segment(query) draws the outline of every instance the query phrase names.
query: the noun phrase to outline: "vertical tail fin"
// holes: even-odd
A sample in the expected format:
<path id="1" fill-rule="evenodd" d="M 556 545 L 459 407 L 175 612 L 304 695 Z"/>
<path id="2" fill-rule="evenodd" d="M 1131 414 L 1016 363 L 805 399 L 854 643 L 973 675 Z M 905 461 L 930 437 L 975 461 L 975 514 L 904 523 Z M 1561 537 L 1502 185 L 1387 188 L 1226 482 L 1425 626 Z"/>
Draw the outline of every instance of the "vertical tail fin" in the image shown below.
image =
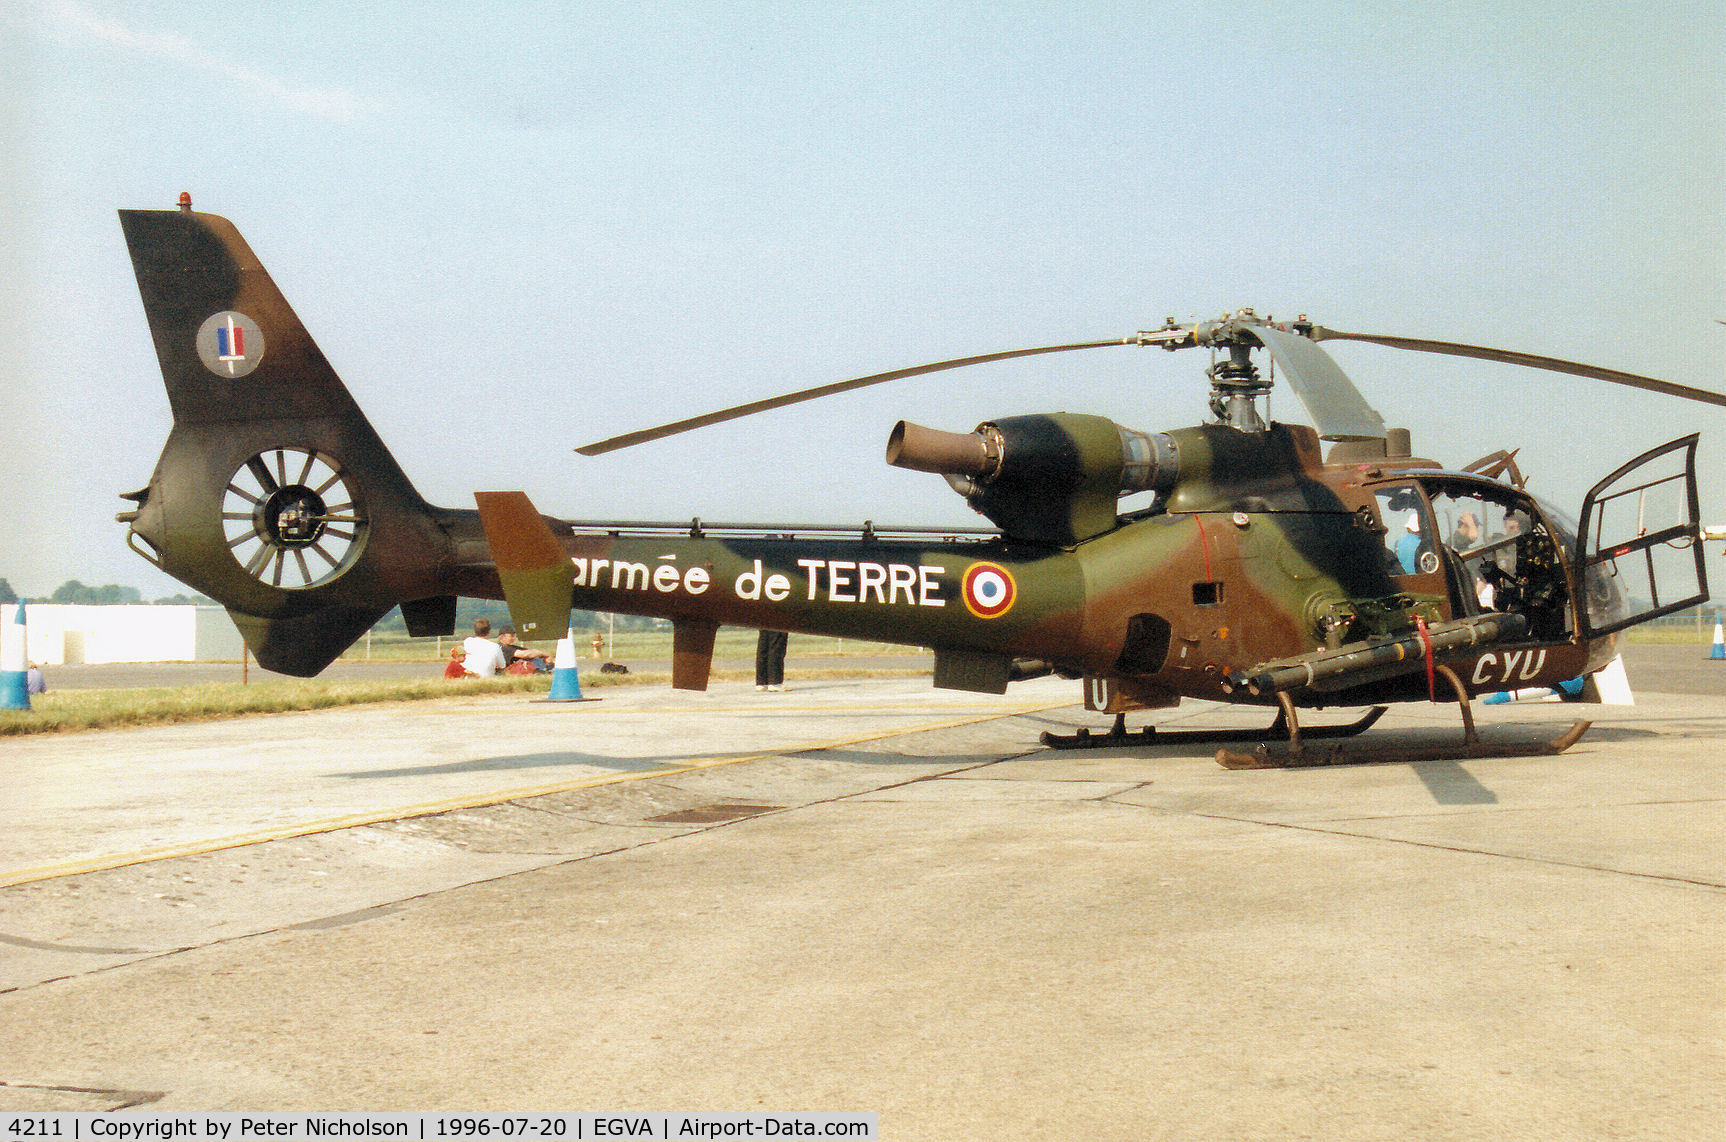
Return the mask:
<path id="1" fill-rule="evenodd" d="M 521 638 L 561 637 L 568 627 L 573 588 L 568 554 L 545 518 L 536 510 L 524 492 L 475 492 L 475 499 L 512 620 Z"/>
<path id="2" fill-rule="evenodd" d="M 119 212 L 174 417 L 174 427 L 147 488 L 129 495 L 137 509 L 121 514 L 132 547 L 177 579 L 226 605 L 261 665 L 285 674 L 314 675 L 394 606 L 454 595 L 445 582 L 453 556 L 449 523 L 460 515 L 431 509 L 414 489 L 234 224 L 217 216 L 181 210 Z"/>

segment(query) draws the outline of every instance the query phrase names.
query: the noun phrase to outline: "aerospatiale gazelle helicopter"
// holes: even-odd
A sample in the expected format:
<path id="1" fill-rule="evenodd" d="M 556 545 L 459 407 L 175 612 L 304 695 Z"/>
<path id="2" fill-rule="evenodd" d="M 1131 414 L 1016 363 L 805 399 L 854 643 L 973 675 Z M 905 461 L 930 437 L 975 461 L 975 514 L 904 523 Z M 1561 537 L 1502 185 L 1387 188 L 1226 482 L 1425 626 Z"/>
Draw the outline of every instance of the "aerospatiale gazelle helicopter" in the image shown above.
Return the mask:
<path id="1" fill-rule="evenodd" d="M 1614 658 L 1617 631 L 1708 598 L 1699 536 L 1694 434 L 1635 457 L 1589 492 L 1576 527 L 1525 491 L 1512 455 L 1500 452 L 1458 471 L 1412 455 L 1407 430 L 1389 429 L 1319 344 L 1341 338 L 1555 370 L 1723 406 L 1726 396 L 1630 374 L 1502 350 L 1270 322 L 1244 310 L 1216 321 L 1168 325 L 1117 339 L 985 354 L 839 382 L 590 445 L 587 455 L 865 385 L 996 360 L 1119 345 L 1210 348 L 1211 422 L 1158 433 L 1127 428 L 1098 415 L 1059 413 L 1003 417 L 961 434 L 899 423 L 887 443 L 889 464 L 942 475 L 994 528 L 839 529 L 569 521 L 541 515 L 521 493 L 476 493 L 477 510 L 433 507 L 416 492 L 236 228 L 223 217 L 192 212 L 186 195 L 179 210 L 119 212 L 175 419 L 149 486 L 128 496 L 129 545 L 164 571 L 225 605 L 261 666 L 291 675 L 314 676 L 395 606 L 413 635 L 453 634 L 457 596 L 504 598 L 524 636 L 563 635 L 572 607 L 668 618 L 674 627 L 673 686 L 704 690 L 720 624 L 864 638 L 933 648 L 935 686 L 1000 694 L 1015 680 L 1051 673 L 1082 681 L 1087 708 L 1115 716 L 1113 730 L 1044 739 L 1061 747 L 1181 740 L 1177 732 L 1124 729 L 1126 712 L 1174 707 L 1185 697 L 1276 708 L 1268 730 L 1204 735 L 1210 740 L 1287 742 L 1285 749 L 1218 755 L 1225 765 L 1314 764 L 1334 759 L 1305 739 L 1359 733 L 1391 702 L 1456 700 L 1464 721 L 1464 741 L 1377 756 L 1436 758 L 1531 752 L 1527 745 L 1492 746 L 1475 734 L 1468 702 L 1481 693 L 1554 685 L 1600 670 Z M 1305 404 L 1317 428 L 1264 421 L 1259 407 L 1273 380 L 1253 362 L 1262 351 Z M 1301 730 L 1298 709 L 1372 706 L 1353 724 Z M 1562 750 L 1587 726 L 1582 722 L 1539 750 Z M 1150 506 L 1123 511 L 1122 497 L 1151 492 Z"/>

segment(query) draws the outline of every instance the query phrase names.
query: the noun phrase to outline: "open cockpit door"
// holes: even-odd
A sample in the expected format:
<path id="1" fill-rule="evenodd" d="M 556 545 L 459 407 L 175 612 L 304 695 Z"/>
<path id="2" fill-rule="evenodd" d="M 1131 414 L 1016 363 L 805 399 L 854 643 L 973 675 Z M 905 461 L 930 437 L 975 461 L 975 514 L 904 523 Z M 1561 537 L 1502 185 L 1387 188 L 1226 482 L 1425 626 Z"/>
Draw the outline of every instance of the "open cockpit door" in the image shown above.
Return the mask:
<path id="1" fill-rule="evenodd" d="M 1583 578 L 1585 602 L 1579 618 L 1584 638 L 1604 635 L 1707 601 L 1708 593 L 1700 534 L 1698 493 L 1694 466 L 1698 435 L 1694 433 L 1651 450 L 1625 464 L 1595 486 L 1584 500 L 1579 519 L 1576 562 Z"/>

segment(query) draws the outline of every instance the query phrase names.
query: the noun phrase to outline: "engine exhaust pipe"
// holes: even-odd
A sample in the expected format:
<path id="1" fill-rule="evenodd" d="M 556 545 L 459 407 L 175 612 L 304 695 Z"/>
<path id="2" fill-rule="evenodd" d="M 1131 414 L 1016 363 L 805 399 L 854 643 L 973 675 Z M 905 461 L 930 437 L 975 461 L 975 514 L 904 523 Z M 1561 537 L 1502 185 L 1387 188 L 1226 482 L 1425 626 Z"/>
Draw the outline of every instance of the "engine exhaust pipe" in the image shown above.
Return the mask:
<path id="1" fill-rule="evenodd" d="M 886 460 L 890 465 L 913 470 L 987 480 L 999 469 L 1002 453 L 1000 433 L 989 426 L 967 435 L 931 429 L 901 419 L 892 430 L 886 449 Z"/>

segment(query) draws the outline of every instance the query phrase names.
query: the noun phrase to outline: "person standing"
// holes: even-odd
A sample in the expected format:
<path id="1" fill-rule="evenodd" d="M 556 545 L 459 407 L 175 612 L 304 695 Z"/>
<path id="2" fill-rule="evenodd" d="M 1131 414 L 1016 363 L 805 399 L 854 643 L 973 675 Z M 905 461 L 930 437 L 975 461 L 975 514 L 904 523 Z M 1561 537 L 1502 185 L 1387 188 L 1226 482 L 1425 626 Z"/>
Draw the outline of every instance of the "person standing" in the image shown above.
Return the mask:
<path id="1" fill-rule="evenodd" d="M 756 661 L 756 690 L 777 692 L 783 690 L 784 664 L 788 643 L 788 632 L 765 630 L 759 631 Z"/>

